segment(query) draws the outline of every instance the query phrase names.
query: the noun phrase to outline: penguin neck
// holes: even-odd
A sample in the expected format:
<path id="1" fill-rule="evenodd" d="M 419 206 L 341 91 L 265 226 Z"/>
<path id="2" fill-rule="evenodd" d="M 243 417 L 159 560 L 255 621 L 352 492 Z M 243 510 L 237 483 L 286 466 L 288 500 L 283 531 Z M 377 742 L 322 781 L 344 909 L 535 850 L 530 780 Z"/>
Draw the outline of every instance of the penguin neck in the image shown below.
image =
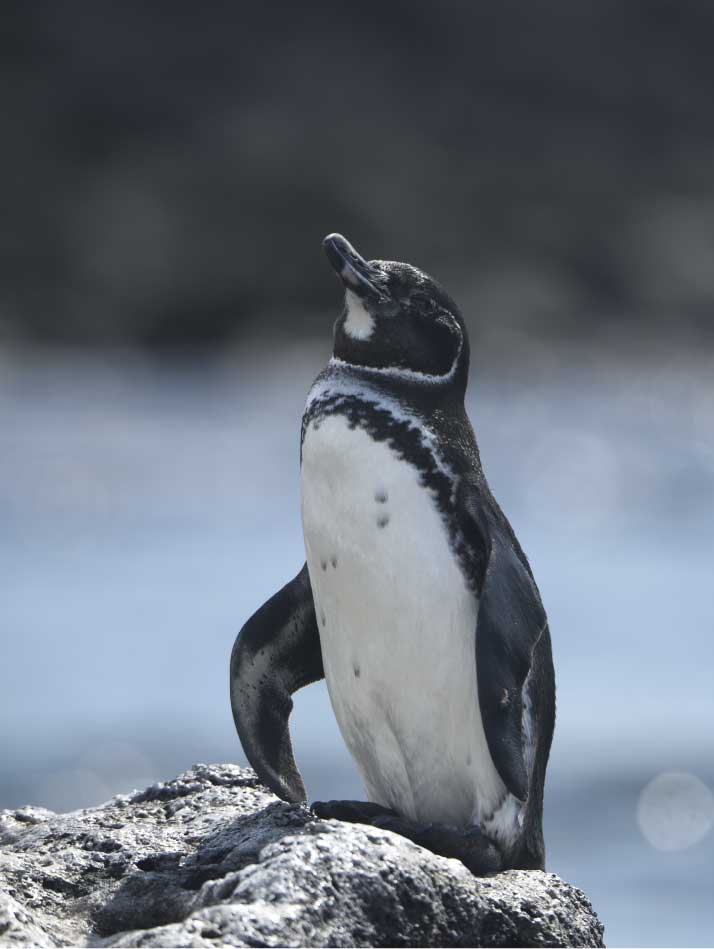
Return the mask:
<path id="1" fill-rule="evenodd" d="M 329 366 L 346 370 L 366 379 L 376 379 L 381 384 L 393 379 L 400 388 L 412 389 L 416 387 L 423 389 L 438 399 L 443 398 L 450 402 L 455 396 L 463 404 L 468 379 L 469 361 L 470 354 L 468 336 L 462 330 L 456 355 L 450 367 L 445 372 L 429 372 L 398 365 L 389 365 L 371 364 L 360 350 L 364 348 L 364 339 L 351 339 L 352 346 L 336 347 L 330 360 Z"/>
<path id="2" fill-rule="evenodd" d="M 405 405 L 412 406 L 423 414 L 430 414 L 437 409 L 463 411 L 467 372 L 462 374 L 457 364 L 455 371 L 443 376 L 434 376 L 396 367 L 378 368 L 351 363 L 333 354 L 326 368 L 318 379 L 377 393 Z"/>
<path id="3" fill-rule="evenodd" d="M 451 367 L 441 374 L 424 372 L 397 365 L 389 366 L 371 365 L 360 360 L 351 360 L 347 353 L 334 352 L 328 364 L 328 370 L 347 374 L 399 397 L 404 395 L 421 403 L 427 402 L 437 405 L 451 405 L 463 408 L 468 378 L 470 355 L 468 336 L 463 332 L 461 338 L 458 350 Z"/>

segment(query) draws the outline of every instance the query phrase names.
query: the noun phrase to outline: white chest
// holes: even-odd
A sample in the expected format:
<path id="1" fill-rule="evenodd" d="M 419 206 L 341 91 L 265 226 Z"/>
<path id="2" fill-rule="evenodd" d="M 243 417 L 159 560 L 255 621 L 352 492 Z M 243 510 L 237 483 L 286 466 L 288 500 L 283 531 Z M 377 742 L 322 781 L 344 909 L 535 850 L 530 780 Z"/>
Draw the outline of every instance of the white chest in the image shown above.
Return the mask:
<path id="1" fill-rule="evenodd" d="M 476 685 L 475 635 L 478 605 L 450 548 L 444 523 L 429 490 L 422 486 L 418 470 L 397 456 L 387 443 L 375 441 L 361 427 L 351 428 L 340 414 L 327 416 L 308 428 L 303 445 L 302 478 L 302 511 L 307 559 L 320 633 L 326 678 L 337 721 L 364 780 L 369 798 L 415 819 L 466 824 L 488 818 L 504 799 L 505 789 L 492 764 L 481 722 Z"/>

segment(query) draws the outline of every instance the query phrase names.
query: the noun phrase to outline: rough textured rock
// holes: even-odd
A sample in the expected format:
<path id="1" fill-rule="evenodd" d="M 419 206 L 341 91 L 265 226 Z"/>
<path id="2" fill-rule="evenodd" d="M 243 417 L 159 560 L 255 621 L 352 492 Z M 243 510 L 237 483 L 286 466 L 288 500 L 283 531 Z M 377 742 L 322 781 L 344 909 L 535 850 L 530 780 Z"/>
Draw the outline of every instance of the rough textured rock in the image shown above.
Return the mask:
<path id="1" fill-rule="evenodd" d="M 460 863 L 434 855 L 389 832 L 314 819 L 306 808 L 281 802 L 259 784 L 253 772 L 229 765 L 197 766 L 175 779 L 130 796 L 119 796 L 100 807 L 59 815 L 37 808 L 0 812 L 0 945 L 191 946 L 507 946 L 601 946 L 603 930 L 585 895 L 550 873 L 514 871 L 483 879 L 474 878 Z"/>

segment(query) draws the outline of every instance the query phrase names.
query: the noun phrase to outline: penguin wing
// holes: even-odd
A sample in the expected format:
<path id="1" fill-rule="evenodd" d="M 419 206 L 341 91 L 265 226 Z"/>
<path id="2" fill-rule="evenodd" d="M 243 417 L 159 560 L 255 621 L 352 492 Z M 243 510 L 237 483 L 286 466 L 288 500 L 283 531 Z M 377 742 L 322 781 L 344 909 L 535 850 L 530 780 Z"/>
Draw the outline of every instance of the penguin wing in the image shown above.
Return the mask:
<path id="1" fill-rule="evenodd" d="M 261 780 L 284 801 L 304 802 L 307 796 L 304 783 L 295 762 L 287 723 L 293 706 L 291 694 L 300 688 L 324 677 L 320 641 L 308 571 L 306 564 L 297 576 L 274 595 L 248 620 L 236 638 L 230 661 L 230 695 L 234 720 L 245 754 Z"/>
<path id="2" fill-rule="evenodd" d="M 523 686 L 531 667 L 533 651 L 548 622 L 536 584 L 511 532 L 487 502 L 475 492 L 469 492 L 464 502 L 467 518 L 477 528 L 485 558 L 485 568 L 480 594 L 476 633 L 477 682 L 481 717 L 488 745 L 495 767 L 508 790 L 521 801 L 528 796 L 529 777 L 524 757 L 523 712 Z"/>

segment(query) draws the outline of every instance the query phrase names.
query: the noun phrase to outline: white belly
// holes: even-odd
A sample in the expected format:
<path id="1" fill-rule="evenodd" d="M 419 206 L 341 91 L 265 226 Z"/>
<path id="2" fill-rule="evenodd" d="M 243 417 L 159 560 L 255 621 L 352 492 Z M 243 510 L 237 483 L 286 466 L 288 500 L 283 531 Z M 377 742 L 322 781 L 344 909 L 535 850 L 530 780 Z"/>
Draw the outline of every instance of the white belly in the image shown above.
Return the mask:
<path id="1" fill-rule="evenodd" d="M 467 585 L 449 545 L 445 526 L 428 490 L 421 486 L 417 469 L 397 457 L 386 442 L 376 442 L 361 428 L 350 429 L 344 416 L 330 415 L 308 428 L 303 445 L 302 476 L 302 514 L 308 565 L 320 632 L 326 679 L 335 715 L 346 743 L 363 778 L 369 798 L 412 819 L 462 825 L 486 821 L 504 800 L 506 790 L 491 761 L 480 717 L 476 679 L 475 635 L 478 601 Z"/>

